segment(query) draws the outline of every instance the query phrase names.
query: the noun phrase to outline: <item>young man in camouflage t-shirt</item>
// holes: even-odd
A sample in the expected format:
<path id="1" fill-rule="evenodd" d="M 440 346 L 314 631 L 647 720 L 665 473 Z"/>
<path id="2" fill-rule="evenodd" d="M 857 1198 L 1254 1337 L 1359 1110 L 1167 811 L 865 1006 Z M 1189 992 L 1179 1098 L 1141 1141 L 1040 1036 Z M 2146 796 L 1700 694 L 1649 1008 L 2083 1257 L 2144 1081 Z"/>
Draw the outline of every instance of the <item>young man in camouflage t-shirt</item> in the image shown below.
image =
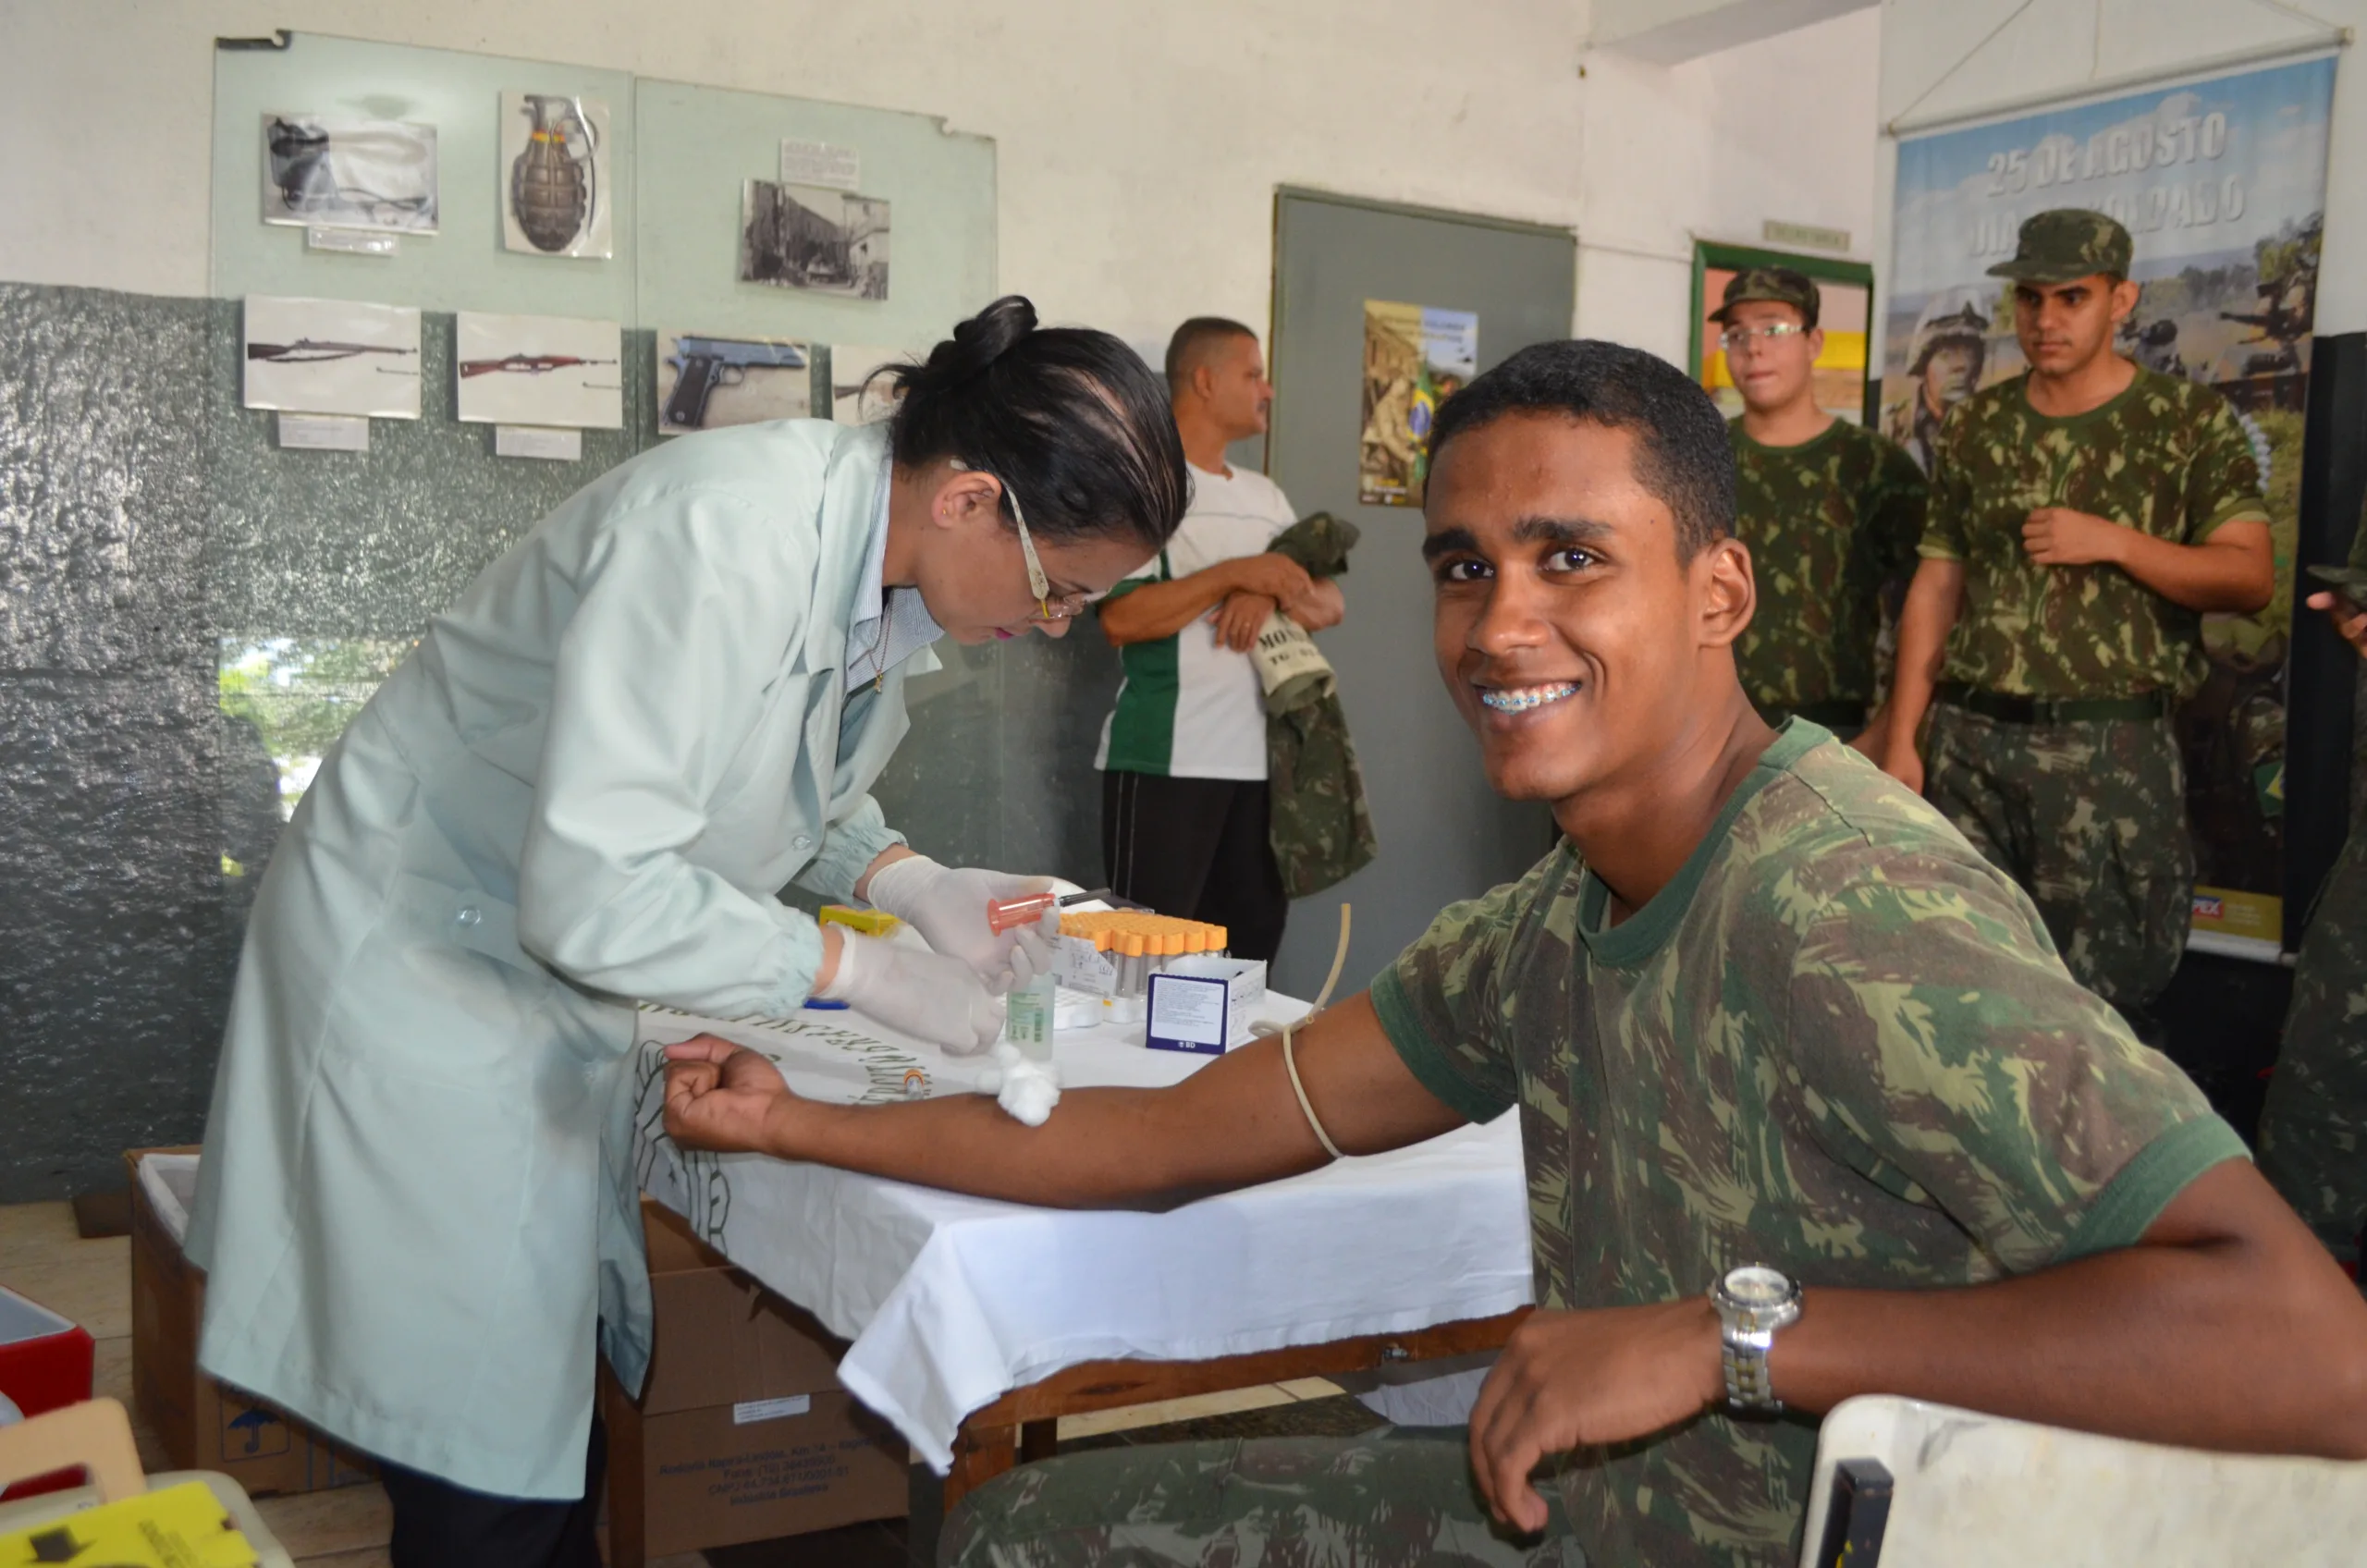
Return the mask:
<path id="1" fill-rule="evenodd" d="M 1850 739 L 1866 727 L 1877 688 L 1876 653 L 1885 594 L 1905 586 L 1924 524 L 1925 476 L 1903 450 L 1881 435 L 1826 412 L 1817 402 L 1812 369 L 1821 349 L 1821 293 L 1813 280 L 1792 269 L 1764 265 L 1735 274 L 1711 319 L 1722 325 L 1721 346 L 1746 411 L 1728 422 L 1737 475 L 1736 533 L 1751 554 L 1759 604 L 1735 649 L 1742 688 L 1771 725 L 1797 714 Z"/>
<path id="2" fill-rule="evenodd" d="M 2356 820 L 2307 915 L 2283 1039 L 2258 1128 L 2261 1169 L 2350 1273 L 2360 1274 L 2361 1233 L 2367 1231 L 2367 819 Z M 2336 592 L 2320 586 L 2306 602 L 2323 614 L 2352 653 L 2367 658 L 2367 515 L 2354 535 L 2346 581 Z M 2367 731 L 2356 736 L 2355 767 L 2367 768 Z"/>
<path id="3" fill-rule="evenodd" d="M 2273 590 L 2268 521 L 2252 449 L 2226 401 L 2212 388 L 2141 368 L 2112 349 L 2116 327 L 2137 304 L 2128 232 L 2101 214 L 2068 209 L 2041 214 L 2023 225 L 2017 256 L 1990 271 L 2011 280 L 2016 329 L 2030 372 L 1978 393 L 1952 411 L 1938 438 L 1928 525 L 1899 629 L 1897 671 L 1885 732 L 1867 747 L 1891 773 L 1922 791 L 1972 843 L 2030 893 L 2075 976 L 2140 1019 L 2175 974 L 2185 947 L 2194 872 L 2181 762 L 2170 716 L 2200 657 L 2200 612 L 2258 610 Z"/>
<path id="4" fill-rule="evenodd" d="M 1175 1202 L 1410 1144 L 1517 1105 L 1527 1168 L 1538 1304 L 1490 1374 L 1466 1434 L 1203 1443 L 1094 1452 L 1028 1466 L 974 1493 L 948 1523 L 940 1560 L 968 1567 L 1396 1567 L 1450 1557 L 1487 1565 L 1790 1565 L 1797 1551 L 1817 1414 L 1857 1393 L 1888 1391 L 2042 1422 L 2222 1449 L 2367 1455 L 2367 1306 L 2182 1076 L 2065 972 L 2030 900 L 1918 799 L 1805 720 L 1771 732 L 1736 683 L 1731 646 L 1752 615 L 1751 560 L 1732 537 L 1733 474 L 1716 407 L 1673 365 L 1614 345 L 1560 342 L 1522 350 L 1441 410 L 1425 511 L 1438 665 L 1500 793 L 1551 802 L 1565 841 L 1521 883 L 1450 909 L 1372 986 L 1283 1040 L 1252 1043 L 1168 1090 L 1077 1089 L 1036 1130 L 976 1096 L 875 1108 L 800 1101 L 764 1058 L 710 1039 L 670 1048 L 667 1127 L 683 1143 L 818 1161 L 1020 1202 L 1069 1206 Z M 1725 1340 L 1739 1300 L 1784 1301 L 1800 1308 L 1765 1352 Z"/>

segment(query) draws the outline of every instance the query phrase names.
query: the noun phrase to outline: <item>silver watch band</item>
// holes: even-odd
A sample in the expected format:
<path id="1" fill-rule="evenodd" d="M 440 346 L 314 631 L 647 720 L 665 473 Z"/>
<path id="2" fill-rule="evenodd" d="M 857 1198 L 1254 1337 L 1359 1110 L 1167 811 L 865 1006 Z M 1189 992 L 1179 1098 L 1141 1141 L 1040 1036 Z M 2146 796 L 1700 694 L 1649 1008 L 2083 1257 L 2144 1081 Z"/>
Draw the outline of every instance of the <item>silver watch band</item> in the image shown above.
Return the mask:
<path id="1" fill-rule="evenodd" d="M 1727 1399 L 1732 1405 L 1744 1410 L 1767 1414 L 1780 1413 L 1784 1406 L 1773 1395 L 1768 1362 L 1774 1334 L 1769 1328 L 1752 1331 L 1728 1330 L 1723 1335 L 1722 1358 Z"/>

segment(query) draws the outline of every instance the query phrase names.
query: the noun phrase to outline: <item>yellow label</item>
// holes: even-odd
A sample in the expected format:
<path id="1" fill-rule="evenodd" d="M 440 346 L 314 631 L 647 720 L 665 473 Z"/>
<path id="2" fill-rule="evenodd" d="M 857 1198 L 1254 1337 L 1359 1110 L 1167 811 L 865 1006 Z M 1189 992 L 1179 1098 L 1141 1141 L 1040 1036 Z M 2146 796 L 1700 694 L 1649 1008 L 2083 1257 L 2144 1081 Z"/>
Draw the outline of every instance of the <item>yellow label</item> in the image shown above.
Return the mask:
<path id="1" fill-rule="evenodd" d="M 2282 943 L 2282 900 L 2274 896 L 2197 885 L 2193 892 L 2191 930 Z"/>
<path id="2" fill-rule="evenodd" d="M 218 1499 L 202 1483 L 193 1482 L 73 1513 L 29 1529 L 0 1535 L 0 1568 L 54 1563 L 104 1564 L 106 1568 L 254 1568 L 259 1560 L 255 1550 L 235 1528 Z"/>

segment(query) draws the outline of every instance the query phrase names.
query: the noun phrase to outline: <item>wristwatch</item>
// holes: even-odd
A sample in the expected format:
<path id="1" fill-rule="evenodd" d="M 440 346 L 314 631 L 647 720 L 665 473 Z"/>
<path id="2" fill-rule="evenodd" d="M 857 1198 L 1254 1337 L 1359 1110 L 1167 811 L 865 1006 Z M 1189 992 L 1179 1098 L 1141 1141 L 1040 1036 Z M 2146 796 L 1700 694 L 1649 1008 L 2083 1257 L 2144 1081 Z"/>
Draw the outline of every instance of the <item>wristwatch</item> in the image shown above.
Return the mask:
<path id="1" fill-rule="evenodd" d="M 1798 1319 L 1801 1314 L 1801 1290 L 1797 1283 L 1773 1268 L 1757 1264 L 1730 1269 L 1709 1292 L 1721 1321 L 1724 1380 L 1728 1403 L 1740 1411 L 1765 1414 L 1780 1413 L 1784 1407 L 1772 1392 L 1767 1361 L 1775 1332 Z"/>

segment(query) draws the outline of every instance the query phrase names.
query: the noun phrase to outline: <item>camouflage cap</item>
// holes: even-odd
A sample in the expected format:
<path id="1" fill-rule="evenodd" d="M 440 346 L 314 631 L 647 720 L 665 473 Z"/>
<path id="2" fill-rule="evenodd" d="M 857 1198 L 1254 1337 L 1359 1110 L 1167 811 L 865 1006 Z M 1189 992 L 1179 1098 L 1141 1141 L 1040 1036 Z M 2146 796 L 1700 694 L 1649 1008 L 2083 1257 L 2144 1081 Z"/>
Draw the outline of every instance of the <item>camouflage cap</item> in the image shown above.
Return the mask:
<path id="1" fill-rule="evenodd" d="M 2039 213 L 2020 226 L 2017 254 L 2010 260 L 1987 268 L 1987 275 L 2024 282 L 2059 284 L 2100 274 L 2127 279 L 2132 260 L 2132 241 L 2125 227 L 2110 217 L 2092 210 L 2066 208 Z"/>
<path id="2" fill-rule="evenodd" d="M 1821 296 L 1817 285 L 1805 275 L 1787 267 L 1770 265 L 1750 267 L 1737 273 L 1725 286 L 1720 308 L 1708 318 L 1723 325 L 1733 306 L 1750 301 L 1769 301 L 1790 305 L 1800 311 L 1805 324 L 1811 328 L 1818 324 Z"/>

